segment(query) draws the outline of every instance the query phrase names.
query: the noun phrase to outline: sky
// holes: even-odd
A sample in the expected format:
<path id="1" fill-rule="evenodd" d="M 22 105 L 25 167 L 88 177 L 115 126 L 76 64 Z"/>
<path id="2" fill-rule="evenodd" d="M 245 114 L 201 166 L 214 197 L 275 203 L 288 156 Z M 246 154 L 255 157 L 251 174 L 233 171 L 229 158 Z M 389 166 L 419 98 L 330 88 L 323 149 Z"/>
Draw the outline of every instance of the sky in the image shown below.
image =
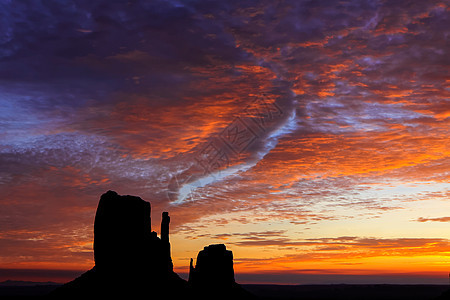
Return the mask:
<path id="1" fill-rule="evenodd" d="M 172 256 L 175 271 L 186 277 L 190 262 L 205 245 L 223 243 L 233 252 L 235 276 L 239 283 L 447 283 L 450 270 L 450 52 L 450 10 L 448 1 L 319 0 L 253 1 L 22 1 L 0 0 L 0 279 L 67 282 L 93 266 L 93 222 L 100 195 L 111 189 L 122 195 L 136 195 L 152 204 L 152 227 L 158 230 L 162 211 L 170 212 Z"/>

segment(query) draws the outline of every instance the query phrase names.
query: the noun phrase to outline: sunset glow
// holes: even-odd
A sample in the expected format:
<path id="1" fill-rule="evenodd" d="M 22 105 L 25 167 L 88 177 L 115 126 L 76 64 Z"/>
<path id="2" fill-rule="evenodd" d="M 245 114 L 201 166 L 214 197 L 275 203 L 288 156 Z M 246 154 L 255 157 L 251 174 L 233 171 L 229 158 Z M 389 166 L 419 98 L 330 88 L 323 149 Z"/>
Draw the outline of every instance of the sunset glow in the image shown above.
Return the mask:
<path id="1" fill-rule="evenodd" d="M 93 226 L 95 211 L 101 194 L 111 189 L 122 195 L 136 195 L 152 204 L 152 228 L 159 230 L 162 211 L 170 211 L 172 256 L 175 271 L 186 277 L 190 262 L 205 245 L 223 243 L 233 252 L 236 281 L 251 283 L 354 283 L 354 275 L 367 276 L 367 282 L 447 283 L 450 270 L 450 9 L 446 1 L 165 1 L 112 2 L 107 1 L 41 2 L 4 2 L 0 4 L 0 253 L 0 280 L 67 281 L 93 267 Z"/>

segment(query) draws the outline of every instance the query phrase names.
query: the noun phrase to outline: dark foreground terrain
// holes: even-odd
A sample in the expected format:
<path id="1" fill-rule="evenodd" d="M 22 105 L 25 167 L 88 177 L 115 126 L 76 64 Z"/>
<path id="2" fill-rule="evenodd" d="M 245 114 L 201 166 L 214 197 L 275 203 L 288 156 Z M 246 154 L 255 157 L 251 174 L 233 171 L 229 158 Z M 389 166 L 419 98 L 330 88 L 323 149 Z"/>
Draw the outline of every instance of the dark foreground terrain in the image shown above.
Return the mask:
<path id="1" fill-rule="evenodd" d="M 3 282 L 0 282 L 0 299 L 8 299 L 35 298 L 39 298 L 44 297 L 61 285 L 62 284 L 52 283 L 51 282 L 45 283 L 22 282 L 14 281 L 7 281 Z"/>
<path id="2" fill-rule="evenodd" d="M 329 285 L 244 285 L 242 287 L 257 297 L 257 299 L 293 299 L 312 300 L 351 299 L 403 300 L 415 300 L 435 299 L 450 287 L 446 285 L 354 285 L 349 284 Z M 36 285 L 29 284 L 25 285 L 0 285 L 0 299 L 42 298 L 48 298 L 45 296 L 60 285 L 50 284 L 38 284 Z"/>
<path id="3" fill-rule="evenodd" d="M 343 299 L 350 300 L 354 299 L 363 300 L 369 300 L 373 299 L 382 300 L 403 300 L 435 299 L 439 296 L 450 287 L 446 285 L 400 285 L 378 284 L 371 285 L 361 284 L 357 285 L 351 284 L 336 284 L 334 285 L 241 285 L 247 290 L 261 299 L 297 299 L 308 300 Z"/>

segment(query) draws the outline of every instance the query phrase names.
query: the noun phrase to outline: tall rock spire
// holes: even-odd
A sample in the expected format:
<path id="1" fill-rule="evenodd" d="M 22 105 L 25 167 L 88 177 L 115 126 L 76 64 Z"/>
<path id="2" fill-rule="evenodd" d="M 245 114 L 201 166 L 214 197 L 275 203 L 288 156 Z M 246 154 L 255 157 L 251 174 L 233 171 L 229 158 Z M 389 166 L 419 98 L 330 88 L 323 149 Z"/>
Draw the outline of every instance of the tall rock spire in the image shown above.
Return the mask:
<path id="1" fill-rule="evenodd" d="M 169 272 L 173 272 L 173 263 L 171 257 L 171 248 L 169 240 L 169 230 L 170 218 L 168 212 L 163 212 L 162 214 L 161 229 L 161 239 L 163 250 L 163 257 L 165 261 L 165 263 Z"/>
<path id="2" fill-rule="evenodd" d="M 164 212 L 162 213 L 161 230 L 161 241 L 169 243 L 169 228 L 170 218 L 168 212 Z"/>

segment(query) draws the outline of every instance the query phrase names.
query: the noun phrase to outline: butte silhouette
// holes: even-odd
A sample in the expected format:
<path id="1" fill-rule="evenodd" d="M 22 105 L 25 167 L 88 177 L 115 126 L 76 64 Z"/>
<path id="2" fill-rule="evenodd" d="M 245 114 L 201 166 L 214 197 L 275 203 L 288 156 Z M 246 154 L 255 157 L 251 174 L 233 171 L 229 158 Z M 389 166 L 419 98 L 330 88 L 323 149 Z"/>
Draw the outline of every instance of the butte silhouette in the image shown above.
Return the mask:
<path id="1" fill-rule="evenodd" d="M 254 297 L 235 282 L 233 264 L 233 255 L 223 244 L 209 245 L 199 252 L 195 268 L 191 258 L 190 272 L 188 281 L 181 278 L 173 270 L 169 232 L 170 218 L 168 212 L 162 212 L 161 231 L 161 238 L 151 228 L 151 204 L 139 197 L 126 195 L 122 196 L 113 191 L 108 191 L 101 196 L 97 209 L 94 222 L 94 267 L 75 279 L 56 289 L 50 296 L 61 298 L 76 297 L 132 297 L 162 299 L 249 299 Z"/>

